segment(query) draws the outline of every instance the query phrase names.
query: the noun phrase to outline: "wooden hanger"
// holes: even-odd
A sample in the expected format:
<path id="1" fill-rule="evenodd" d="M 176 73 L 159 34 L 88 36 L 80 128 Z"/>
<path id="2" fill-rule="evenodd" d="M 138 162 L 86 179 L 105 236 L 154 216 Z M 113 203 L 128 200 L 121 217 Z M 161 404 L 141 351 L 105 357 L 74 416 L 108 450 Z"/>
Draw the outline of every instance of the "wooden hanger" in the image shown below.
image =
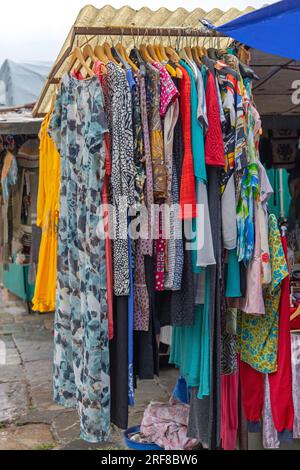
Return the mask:
<path id="1" fill-rule="evenodd" d="M 152 57 L 149 54 L 148 49 L 147 51 L 147 46 L 145 44 L 141 44 L 139 48 L 139 49 L 144 60 L 149 63 L 152 63 L 153 61 Z"/>
<path id="2" fill-rule="evenodd" d="M 85 61 L 87 64 L 87 60 L 90 59 L 90 65 L 92 68 L 92 65 L 96 62 L 97 58 L 95 54 L 94 55 L 94 51 L 90 44 L 86 44 L 83 49 L 82 53 Z M 77 73 L 79 73 L 82 68 L 82 66 L 80 63 L 76 70 Z"/>
<path id="3" fill-rule="evenodd" d="M 167 55 L 166 53 L 165 46 L 161 43 L 159 43 L 158 46 L 159 51 L 163 61 L 167 61 L 169 60 Z"/>
<path id="4" fill-rule="evenodd" d="M 201 46 L 203 47 L 200 47 L 200 57 L 204 56 L 208 56 L 207 50 L 205 46 Z"/>
<path id="5" fill-rule="evenodd" d="M 184 49 L 186 54 L 189 59 L 189 60 L 194 61 L 193 54 L 192 56 L 192 51 L 190 46 L 185 46 Z"/>
<path id="6" fill-rule="evenodd" d="M 124 60 L 135 72 L 138 71 L 138 68 L 130 58 L 128 55 L 126 50 L 124 46 L 120 43 L 119 43 L 116 45 L 116 49 L 121 56 Z"/>
<path id="7" fill-rule="evenodd" d="M 201 57 L 200 57 L 198 48 L 199 47 L 196 46 L 192 47 L 192 54 L 196 63 L 200 66 L 202 65 Z"/>
<path id="8" fill-rule="evenodd" d="M 176 64 L 177 66 L 176 71 L 177 77 L 181 79 L 183 76 L 181 69 L 179 68 L 180 58 L 176 51 L 170 46 L 166 46 L 165 49 L 166 54 L 170 60 Z"/>
<path id="9" fill-rule="evenodd" d="M 292 321 L 300 315 L 300 303 L 296 310 L 290 317 L 290 321 Z"/>
<path id="10" fill-rule="evenodd" d="M 159 60 L 159 62 L 163 62 L 164 59 L 163 58 L 161 54 L 161 52 L 158 45 L 154 45 L 154 47 L 155 53 Z"/>
<path id="11" fill-rule="evenodd" d="M 105 54 L 109 60 L 117 65 L 119 65 L 119 64 L 115 58 L 112 53 L 110 44 L 108 42 L 104 42 L 103 47 L 103 51 L 104 49 Z"/>
<path id="12" fill-rule="evenodd" d="M 73 69 L 75 64 L 79 61 L 81 65 L 81 69 L 82 68 L 86 71 L 87 75 L 87 77 L 91 77 L 94 76 L 94 72 L 93 71 L 88 65 L 85 60 L 82 52 L 80 48 L 78 47 L 76 47 L 72 53 L 71 56 L 71 61 L 68 70 L 68 72 L 71 72 Z"/>
<path id="13" fill-rule="evenodd" d="M 94 52 L 96 57 L 102 62 L 106 65 L 109 63 L 109 59 L 106 54 L 103 46 L 99 45 L 98 44 L 95 48 Z"/>
<path id="14" fill-rule="evenodd" d="M 160 61 L 157 55 L 156 56 L 156 52 L 154 46 L 152 44 L 148 44 L 147 47 L 148 52 L 152 59 L 152 60 L 157 62 L 160 63 Z"/>
<path id="15" fill-rule="evenodd" d="M 160 63 L 162 63 L 163 62 L 167 71 L 168 71 L 171 76 L 176 77 L 177 75 L 176 71 L 169 62 L 169 59 L 166 54 L 165 51 L 164 45 L 161 43 L 157 45 L 154 44 L 154 47 L 155 51 Z"/>

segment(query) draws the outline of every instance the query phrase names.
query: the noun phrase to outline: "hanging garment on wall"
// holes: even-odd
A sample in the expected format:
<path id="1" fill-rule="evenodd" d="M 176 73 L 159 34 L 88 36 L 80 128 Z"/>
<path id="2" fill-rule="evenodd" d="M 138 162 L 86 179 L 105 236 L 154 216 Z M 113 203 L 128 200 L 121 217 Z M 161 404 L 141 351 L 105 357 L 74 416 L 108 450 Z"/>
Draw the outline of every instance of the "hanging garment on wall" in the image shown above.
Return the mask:
<path id="1" fill-rule="evenodd" d="M 54 330 L 55 334 L 54 363 L 54 398 L 57 403 L 69 407 L 77 406 L 80 418 L 81 438 L 91 442 L 100 442 L 107 439 L 110 429 L 110 393 L 107 304 L 106 295 L 106 270 L 104 240 L 98 238 L 95 232 L 99 219 L 97 212 L 101 203 L 101 191 L 104 177 L 105 153 L 103 138 L 107 128 L 103 107 L 103 96 L 99 80 L 96 76 L 87 81 L 81 81 L 69 75 L 64 75 L 49 126 L 49 132 L 60 154 L 61 160 L 61 179 L 58 252 L 57 298 Z"/>

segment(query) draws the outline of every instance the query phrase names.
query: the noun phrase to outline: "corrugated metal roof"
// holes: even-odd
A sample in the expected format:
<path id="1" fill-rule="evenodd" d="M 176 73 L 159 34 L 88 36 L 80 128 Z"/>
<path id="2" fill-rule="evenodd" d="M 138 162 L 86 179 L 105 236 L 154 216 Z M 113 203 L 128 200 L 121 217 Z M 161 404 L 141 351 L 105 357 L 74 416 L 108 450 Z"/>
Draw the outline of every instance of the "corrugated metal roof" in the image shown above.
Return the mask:
<path id="1" fill-rule="evenodd" d="M 225 12 L 217 8 L 207 11 L 200 8 L 191 11 L 181 8 L 171 11 L 166 8 L 161 8 L 155 11 L 147 7 L 136 10 L 128 6 L 116 9 L 109 5 L 99 9 L 87 4 L 80 12 L 74 25 L 76 27 L 97 27 L 112 26 L 157 28 L 159 27 L 164 28 L 181 27 L 196 28 L 200 27 L 200 20 L 207 19 L 217 25 L 223 24 L 255 9 L 252 7 L 248 7 L 242 11 L 235 8 L 232 8 Z M 55 85 L 46 83 L 41 95 L 43 98 L 37 104 L 34 110 L 35 115 L 43 114 L 49 111 L 52 96 L 55 90 Z M 73 27 L 62 48 L 54 65 L 54 68 L 70 45 Z M 68 68 L 68 61 L 66 60 L 55 74 L 55 78 L 59 79 L 65 73 Z M 90 41 L 92 47 L 106 38 L 97 37 Z M 128 37 L 123 39 L 123 44 L 129 47 L 133 43 L 132 38 Z M 80 45 L 86 42 L 87 38 L 81 35 L 75 45 Z M 119 39 L 115 38 L 116 42 Z"/>

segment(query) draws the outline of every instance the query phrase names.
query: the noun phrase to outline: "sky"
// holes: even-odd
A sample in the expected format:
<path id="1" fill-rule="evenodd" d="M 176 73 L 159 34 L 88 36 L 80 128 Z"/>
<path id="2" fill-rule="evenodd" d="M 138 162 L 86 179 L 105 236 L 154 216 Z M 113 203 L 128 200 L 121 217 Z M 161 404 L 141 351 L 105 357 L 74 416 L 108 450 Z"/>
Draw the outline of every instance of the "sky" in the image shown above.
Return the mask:
<path id="1" fill-rule="evenodd" d="M 6 58 L 17 61 L 49 61 L 53 62 L 56 58 L 63 43 L 81 8 L 89 2 L 99 9 L 108 3 L 117 9 L 126 4 L 136 9 L 149 5 L 154 10 L 162 6 L 172 10 L 184 6 L 188 11 L 199 7 L 206 11 L 216 7 L 224 11 L 232 7 L 243 9 L 249 5 L 258 8 L 267 3 L 275 3 L 271 0 L 170 0 L 111 0 L 107 1 L 89 0 L 6 0 L 1 2 L 0 53 L 0 65 Z"/>

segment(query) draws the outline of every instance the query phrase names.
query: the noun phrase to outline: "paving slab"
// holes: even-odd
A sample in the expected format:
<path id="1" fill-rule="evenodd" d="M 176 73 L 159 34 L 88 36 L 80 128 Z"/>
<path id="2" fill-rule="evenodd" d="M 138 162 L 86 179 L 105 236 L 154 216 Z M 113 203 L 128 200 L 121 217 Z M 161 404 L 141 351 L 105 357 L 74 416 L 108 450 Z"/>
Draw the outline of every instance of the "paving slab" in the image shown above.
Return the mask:
<path id="1" fill-rule="evenodd" d="M 11 422 L 16 419 L 27 411 L 29 403 L 26 383 L 22 382 L 10 382 L 0 384 L 0 423 L 4 423 Z"/>
<path id="2" fill-rule="evenodd" d="M 78 439 L 79 433 L 80 432 L 79 425 L 79 416 L 77 410 L 68 410 L 68 412 L 62 413 L 57 414 L 52 422 L 52 426 L 53 432 L 57 440 L 62 443 L 66 444 Z"/>
<path id="3" fill-rule="evenodd" d="M 48 359 L 44 360 L 39 360 L 28 362 L 24 362 L 24 367 L 27 380 L 30 392 L 31 406 L 34 408 L 48 409 L 53 404 L 52 381 L 52 377 L 53 365 L 52 361 L 51 356 L 48 355 Z"/>
<path id="4" fill-rule="evenodd" d="M 0 325 L 3 324 L 7 324 L 14 323 L 14 319 L 13 318 L 10 314 L 1 312 L 0 315 Z"/>
<path id="5" fill-rule="evenodd" d="M 0 365 L 0 384 L 11 382 L 20 382 L 20 381 L 24 382 L 25 380 L 25 376 L 24 369 L 21 365 L 9 364 L 9 366 L 7 365 Z"/>
<path id="6" fill-rule="evenodd" d="M 60 412 L 61 414 L 65 414 L 61 408 L 60 406 L 60 409 L 54 410 L 33 410 L 28 412 L 27 414 L 16 420 L 15 424 L 19 426 L 23 425 L 34 424 L 46 424 L 51 425 Z"/>
<path id="7" fill-rule="evenodd" d="M 45 424 L 30 424 L 25 426 L 8 428 L 0 430 L 0 450 L 46 450 L 53 449 L 56 445 L 52 435 L 50 426 Z"/>

